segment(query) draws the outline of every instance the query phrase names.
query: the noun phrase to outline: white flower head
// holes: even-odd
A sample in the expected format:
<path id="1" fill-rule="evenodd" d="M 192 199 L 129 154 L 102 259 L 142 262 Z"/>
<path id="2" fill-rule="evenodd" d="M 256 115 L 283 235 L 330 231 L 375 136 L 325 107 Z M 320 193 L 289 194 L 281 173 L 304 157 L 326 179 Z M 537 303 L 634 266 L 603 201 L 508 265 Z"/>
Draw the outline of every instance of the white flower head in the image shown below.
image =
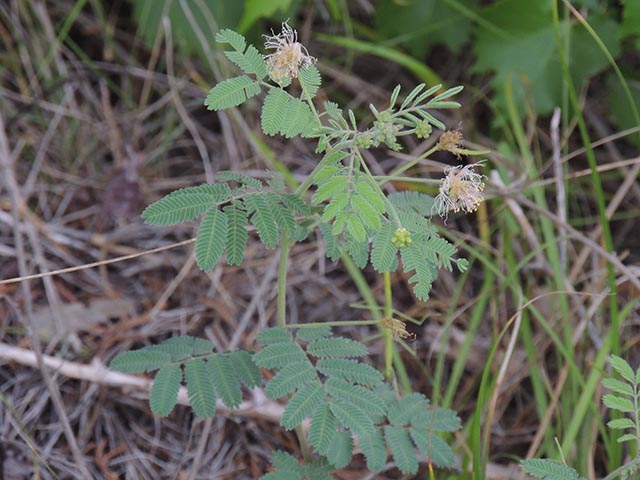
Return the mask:
<path id="1" fill-rule="evenodd" d="M 282 32 L 276 35 L 272 30 L 272 35 L 265 35 L 265 48 L 270 49 L 276 49 L 274 53 L 265 56 L 269 75 L 272 80 L 281 85 L 288 85 L 293 78 L 297 78 L 300 67 L 310 65 L 316 62 L 315 58 L 310 56 L 305 46 L 297 41 L 297 32 L 285 22 L 282 25 Z"/>
<path id="2" fill-rule="evenodd" d="M 456 212 L 461 210 L 468 213 L 476 211 L 479 205 L 484 199 L 483 191 L 485 186 L 483 181 L 484 175 L 475 172 L 474 168 L 483 166 L 484 162 L 478 162 L 471 165 L 447 167 L 445 170 L 445 177 L 442 182 L 439 189 L 439 193 L 435 199 L 434 208 L 441 217 L 446 217 L 450 209 Z"/>

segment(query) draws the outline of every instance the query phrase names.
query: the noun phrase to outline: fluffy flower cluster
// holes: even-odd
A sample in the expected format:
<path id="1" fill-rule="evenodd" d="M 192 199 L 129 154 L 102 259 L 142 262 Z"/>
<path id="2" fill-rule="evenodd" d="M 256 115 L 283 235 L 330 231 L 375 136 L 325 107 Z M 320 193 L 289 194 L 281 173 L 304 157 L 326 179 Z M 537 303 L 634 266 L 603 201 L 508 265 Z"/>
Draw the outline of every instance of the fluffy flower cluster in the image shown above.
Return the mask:
<path id="1" fill-rule="evenodd" d="M 468 213 L 475 211 L 484 199 L 483 193 L 484 187 L 484 175 L 475 172 L 474 168 L 483 166 L 483 161 L 469 165 L 448 167 L 445 171 L 446 175 L 439 189 L 439 193 L 436 198 L 434 207 L 440 216 L 446 216 L 449 210 L 456 212 L 461 210 Z"/>
<path id="2" fill-rule="evenodd" d="M 278 34 L 273 33 L 269 36 L 265 34 L 265 48 L 270 49 L 276 49 L 274 53 L 265 56 L 267 66 L 267 70 L 271 79 L 275 82 L 284 86 L 289 84 L 293 78 L 297 78 L 300 67 L 315 63 L 316 59 L 308 54 L 306 47 L 297 41 L 297 31 L 292 29 L 286 22 L 282 24 L 282 32 Z"/>

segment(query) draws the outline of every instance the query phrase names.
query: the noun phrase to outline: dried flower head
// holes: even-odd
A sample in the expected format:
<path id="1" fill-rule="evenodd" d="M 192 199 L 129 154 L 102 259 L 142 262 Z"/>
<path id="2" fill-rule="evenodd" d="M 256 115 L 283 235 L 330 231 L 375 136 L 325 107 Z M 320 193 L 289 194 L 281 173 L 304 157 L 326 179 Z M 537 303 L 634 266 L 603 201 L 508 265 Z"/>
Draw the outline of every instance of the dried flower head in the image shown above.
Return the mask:
<path id="1" fill-rule="evenodd" d="M 297 41 L 297 32 L 285 22 L 282 25 L 282 32 L 276 35 L 273 31 L 271 36 L 265 35 L 265 48 L 270 49 L 276 49 L 274 53 L 265 56 L 268 72 L 271 79 L 281 85 L 288 85 L 293 78 L 297 78 L 299 67 L 314 64 L 316 59 L 308 54 L 306 47 Z"/>
<path id="2" fill-rule="evenodd" d="M 391 317 L 386 317 L 381 320 L 380 324 L 385 328 L 389 329 L 392 335 L 395 340 L 403 339 L 408 339 L 412 341 L 416 339 L 416 335 L 407 331 L 406 328 L 406 323 L 398 319 Z"/>
<path id="3" fill-rule="evenodd" d="M 438 143 L 440 150 L 449 151 L 447 152 L 453 153 L 460 158 L 460 154 L 464 154 L 464 149 L 462 148 L 463 136 L 462 132 L 459 130 L 450 130 L 443 133 L 440 137 Z"/>
<path id="4" fill-rule="evenodd" d="M 439 189 L 439 193 L 435 200 L 434 208 L 440 216 L 446 217 L 450 209 L 456 212 L 461 210 L 469 213 L 475 211 L 484 198 L 482 193 L 484 189 L 484 175 L 475 172 L 474 168 L 483 166 L 483 162 L 478 162 L 470 165 L 449 167 L 445 169 L 445 176 Z"/>

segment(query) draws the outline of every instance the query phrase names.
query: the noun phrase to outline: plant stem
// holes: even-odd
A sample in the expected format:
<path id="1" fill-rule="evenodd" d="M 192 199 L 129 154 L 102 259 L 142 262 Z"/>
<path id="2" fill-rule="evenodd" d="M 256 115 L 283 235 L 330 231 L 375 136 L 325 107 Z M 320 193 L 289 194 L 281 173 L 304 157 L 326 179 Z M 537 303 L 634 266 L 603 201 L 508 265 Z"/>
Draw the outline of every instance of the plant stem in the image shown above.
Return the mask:
<path id="1" fill-rule="evenodd" d="M 391 381 L 393 377 L 393 354 L 394 350 L 393 339 L 390 329 L 384 327 L 383 332 L 385 352 L 385 377 Z M 383 274 L 384 282 L 385 303 L 384 306 L 384 318 L 392 318 L 392 296 L 390 272 L 386 270 Z"/>
<path id="2" fill-rule="evenodd" d="M 415 165 L 421 160 L 428 157 L 434 153 L 439 150 L 439 146 L 437 145 L 427 151 L 397 169 L 393 171 L 386 177 L 384 181 L 379 182 L 379 185 L 382 185 L 387 182 L 394 179 L 399 175 L 407 170 L 411 168 Z"/>
<path id="3" fill-rule="evenodd" d="M 278 275 L 277 300 L 277 323 L 278 327 L 286 327 L 286 299 L 287 265 L 288 257 L 290 246 L 290 241 L 287 235 L 285 234 L 281 238 L 280 257 Z"/>
<path id="4" fill-rule="evenodd" d="M 328 326 L 344 326 L 367 325 L 374 325 L 380 322 L 377 320 L 352 320 L 348 321 L 321 322 L 310 323 L 298 324 L 289 324 L 283 326 L 286 328 L 308 328 Z"/>
<path id="5" fill-rule="evenodd" d="M 312 461 L 312 457 L 311 450 L 308 443 L 301 424 L 300 424 L 295 427 L 295 431 L 299 442 L 305 463 L 308 463 Z"/>

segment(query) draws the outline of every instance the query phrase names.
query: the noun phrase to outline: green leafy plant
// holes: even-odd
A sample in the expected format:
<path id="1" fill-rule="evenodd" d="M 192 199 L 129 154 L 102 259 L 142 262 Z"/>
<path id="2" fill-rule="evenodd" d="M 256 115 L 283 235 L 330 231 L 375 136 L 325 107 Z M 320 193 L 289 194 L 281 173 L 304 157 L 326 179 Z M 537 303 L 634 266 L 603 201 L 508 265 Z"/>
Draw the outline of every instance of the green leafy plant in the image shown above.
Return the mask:
<path id="1" fill-rule="evenodd" d="M 216 40 L 231 47 L 223 54 L 243 72 L 212 87 L 204 103 L 212 111 L 236 107 L 251 99 L 262 97 L 261 127 L 264 134 L 315 139 L 321 160 L 304 181 L 291 191 L 280 176 L 274 173 L 263 181 L 232 171 L 217 172 L 216 182 L 177 190 L 145 208 L 142 217 L 149 224 L 168 226 L 201 218 L 196 238 L 195 255 L 201 270 L 212 270 L 224 256 L 229 265 L 240 265 L 252 230 L 267 249 L 281 248 L 281 267 L 279 276 L 277 325 L 258 334 L 259 351 L 214 352 L 210 342 L 192 337 L 177 337 L 159 344 L 120 354 L 110 364 L 116 370 L 141 373 L 158 370 L 151 390 L 151 411 L 167 416 L 176 405 L 179 388 L 184 379 L 193 411 L 202 418 L 215 415 L 217 398 L 229 408 L 238 407 L 242 397 L 241 385 L 258 386 L 263 382 L 259 368 L 275 372 L 263 389 L 268 397 L 287 401 L 280 425 L 297 433 L 306 459 L 302 464 L 286 453 L 276 451 L 271 460 L 278 472 L 266 473 L 262 478 L 321 479 L 350 463 L 356 444 L 366 459 L 368 468 L 377 472 L 385 466 L 388 450 L 399 469 L 406 474 L 418 471 L 418 451 L 428 459 L 430 467 L 453 468 L 454 452 L 438 432 L 446 434 L 462 428 L 454 411 L 433 406 L 423 394 L 400 391 L 395 385 L 392 359 L 395 349 L 393 340 L 407 336 L 403 322 L 391 316 L 391 298 L 387 299 L 385 320 L 363 322 L 378 325 L 385 336 L 385 375 L 364 361 L 369 349 L 361 342 L 333 335 L 331 325 L 347 325 L 351 322 L 329 322 L 319 325 L 288 325 L 286 313 L 286 264 L 290 243 L 304 241 L 316 228 L 325 240 L 327 256 L 334 260 L 347 256 L 361 269 L 370 262 L 374 270 L 382 273 L 390 292 L 390 273 L 401 266 L 410 276 L 416 298 L 426 301 L 439 268 L 466 270 L 467 261 L 455 258 L 456 248 L 439 234 L 430 217 L 435 214 L 447 215 L 449 210 L 474 211 L 482 199 L 482 175 L 472 172 L 480 164 L 450 168 L 441 186 L 437 198 L 411 191 L 386 194 L 383 185 L 391 179 L 413 180 L 401 174 L 438 149 L 461 155 L 475 154 L 462 148 L 460 132 L 445 132 L 431 150 L 382 177 L 372 175 L 361 150 L 382 146 L 399 151 L 403 136 L 414 135 L 422 139 L 445 127 L 432 110 L 460 107 L 452 98 L 462 89 L 418 86 L 401 99 L 399 86 L 392 92 L 389 104 L 383 111 L 371 105 L 372 121 L 368 128 L 361 129 L 354 113 L 326 100 L 320 107 L 314 103 L 322 78 L 306 48 L 297 41 L 296 32 L 283 23 L 283 33 L 267 37 L 266 46 L 276 51 L 264 56 L 239 33 L 225 29 L 217 33 Z M 296 80 L 298 96 L 286 89 Z M 310 419 L 308 433 L 304 429 L 305 420 Z"/>
<path id="2" fill-rule="evenodd" d="M 617 438 L 618 443 L 629 442 L 635 457 L 629 462 L 607 475 L 604 480 L 612 480 L 617 477 L 625 480 L 637 477 L 640 472 L 640 456 L 638 456 L 637 447 L 640 442 L 640 368 L 634 371 L 627 361 L 617 355 L 610 355 L 609 363 L 621 379 L 609 377 L 602 380 L 602 385 L 612 392 L 603 396 L 603 404 L 613 411 L 619 412 L 622 416 L 608 421 L 607 426 L 613 430 L 620 430 L 626 433 Z M 524 470 L 535 477 L 545 480 L 583 480 L 576 470 L 563 463 L 547 459 L 528 459 L 522 461 L 521 464 Z M 628 414 L 631 418 L 626 417 Z"/>

